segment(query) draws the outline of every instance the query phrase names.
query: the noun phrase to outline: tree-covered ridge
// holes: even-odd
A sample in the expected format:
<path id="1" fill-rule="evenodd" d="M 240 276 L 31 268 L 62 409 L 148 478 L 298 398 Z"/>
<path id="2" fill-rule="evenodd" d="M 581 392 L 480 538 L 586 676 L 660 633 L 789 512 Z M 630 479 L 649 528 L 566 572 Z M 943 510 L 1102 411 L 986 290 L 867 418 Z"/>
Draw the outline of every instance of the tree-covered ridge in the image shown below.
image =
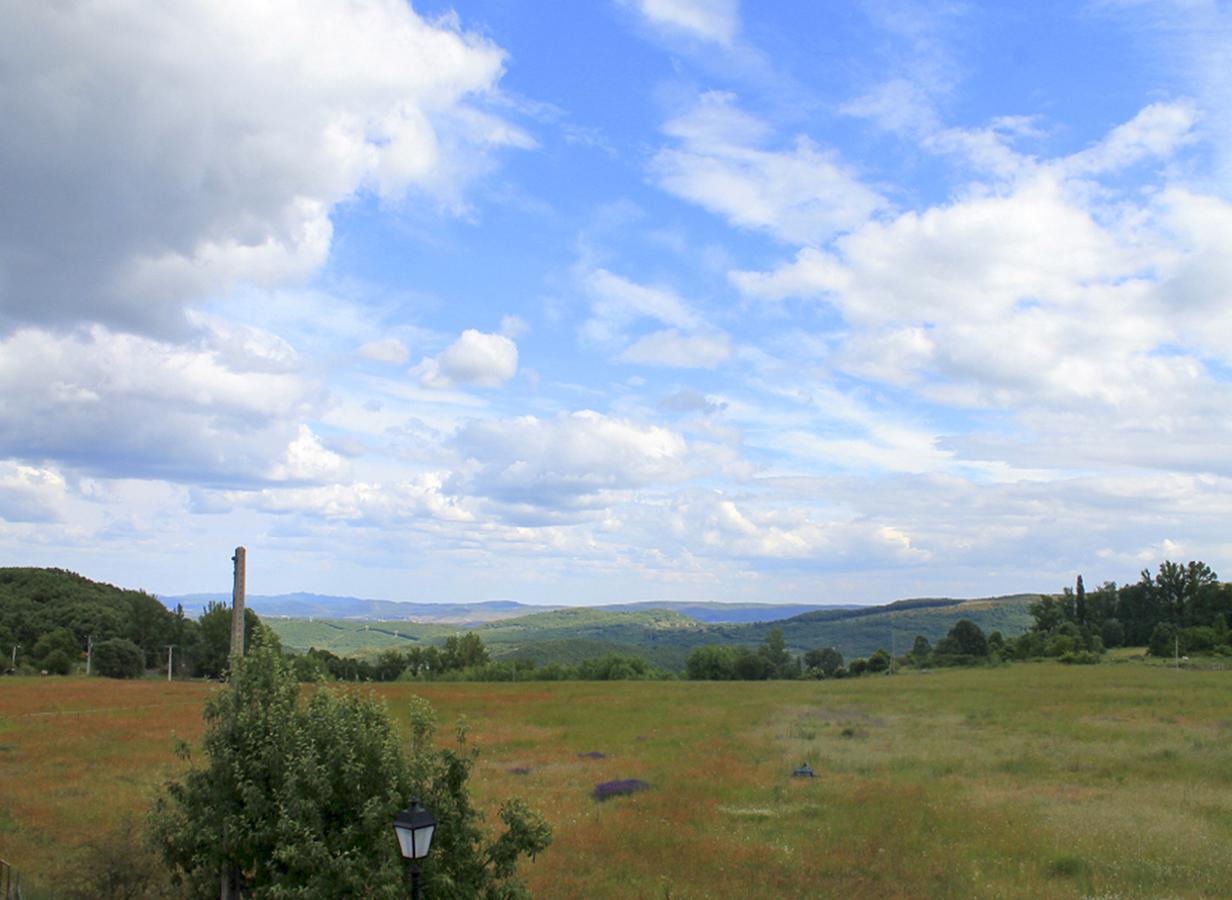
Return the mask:
<path id="1" fill-rule="evenodd" d="M 1022 656 L 1060 656 L 1076 650 L 1099 654 L 1105 647 L 1148 646 L 1151 653 L 1158 656 L 1210 652 L 1232 655 L 1232 636 L 1228 630 L 1232 614 L 1232 584 L 1221 583 L 1213 570 L 1200 560 L 1183 564 L 1165 560 L 1154 575 L 1144 568 L 1137 583 L 1119 586 L 1109 580 L 1093 591 L 1087 591 L 1081 575 L 1073 588 L 1066 587 L 1060 595 L 1044 598 L 1030 609 L 1034 622 L 1032 629 L 1018 640 Z"/>
<path id="2" fill-rule="evenodd" d="M 496 661 L 534 660 L 538 664 L 575 665 L 582 661 L 581 649 L 586 647 L 586 658 L 613 653 L 639 657 L 658 668 L 682 673 L 691 650 L 712 644 L 756 649 L 774 628 L 782 629 L 787 647 L 797 655 L 818 646 L 833 646 L 849 657 L 867 656 L 881 647 L 900 652 L 917 633 L 935 641 L 943 638 L 957 619 L 970 618 L 986 631 L 998 630 L 1009 637 L 1021 634 L 1032 625 L 1029 606 L 1041 597 L 1037 593 L 971 600 L 919 599 L 860 609 L 821 610 L 784 619 L 750 623 L 709 623 L 694 621 L 676 611 L 643 606 L 634 609 L 582 608 L 551 611 L 475 626 L 472 630 L 480 636 Z M 403 621 L 378 623 L 344 620 L 267 619 L 287 647 L 303 651 L 312 647 L 344 656 L 373 657 L 389 649 L 406 650 L 412 644 L 439 644 L 457 630 L 440 624 Z"/>
<path id="3" fill-rule="evenodd" d="M 230 608 L 212 602 L 194 619 L 180 606 L 174 612 L 146 591 L 124 589 L 60 569 L 26 568 L 0 568 L 0 654 L 10 668 L 15 662 L 18 669 L 64 674 L 83 665 L 92 646 L 95 673 L 135 678 L 147 669 L 166 666 L 169 645 L 175 674 L 217 676 L 226 669 L 230 637 Z M 246 619 L 246 633 L 249 637 L 260 622 L 249 610 Z"/>

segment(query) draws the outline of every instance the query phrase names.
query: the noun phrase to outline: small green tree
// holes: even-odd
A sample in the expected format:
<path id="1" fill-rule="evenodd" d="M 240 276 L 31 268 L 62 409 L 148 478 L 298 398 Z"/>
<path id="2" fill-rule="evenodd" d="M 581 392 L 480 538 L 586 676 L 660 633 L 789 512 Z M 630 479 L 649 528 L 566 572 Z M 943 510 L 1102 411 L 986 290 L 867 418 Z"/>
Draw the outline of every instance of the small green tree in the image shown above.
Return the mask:
<path id="1" fill-rule="evenodd" d="M 144 673 L 144 655 L 140 647 L 131 641 L 120 637 L 96 643 L 93 653 L 94 668 L 99 675 L 115 678 L 138 678 Z"/>
<path id="2" fill-rule="evenodd" d="M 1104 644 L 1109 647 L 1121 647 L 1125 642 L 1125 628 L 1118 619 L 1110 618 L 1104 621 L 1101 628 L 1101 637 Z"/>
<path id="3" fill-rule="evenodd" d="M 399 897 L 404 889 L 403 864 L 391 831 L 394 815 L 417 795 L 439 820 L 433 854 L 423 869 L 429 897 L 518 897 L 525 892 L 514 871 L 519 856 L 543 850 L 551 840 L 547 824 L 516 800 L 501 809 L 505 832 L 489 842 L 465 793 L 472 756 L 433 747 L 430 715 L 421 702 L 414 707 L 412 759 L 404 757 L 384 706 L 371 695 L 318 688 L 304 704 L 289 665 L 258 629 L 249 655 L 237 663 L 228 683 L 206 703 L 205 766 L 194 766 L 182 781 L 170 783 L 151 813 L 152 829 L 181 894 L 201 898 L 216 896 L 223 871 L 236 871 L 247 897 Z"/>
<path id="4" fill-rule="evenodd" d="M 815 676 L 819 675 L 826 678 L 834 677 L 843 666 L 844 662 L 842 654 L 836 649 L 831 647 L 807 651 L 804 656 L 804 663 L 808 671 Z"/>
<path id="5" fill-rule="evenodd" d="M 686 660 L 686 676 L 692 680 L 732 680 L 736 677 L 735 672 L 736 653 L 734 648 L 717 645 L 707 645 L 696 648 L 690 652 Z"/>
<path id="6" fill-rule="evenodd" d="M 918 666 L 923 666 L 927 664 L 932 652 L 932 647 L 927 638 L 923 635 L 916 635 L 910 654 L 911 659 L 914 664 Z"/>

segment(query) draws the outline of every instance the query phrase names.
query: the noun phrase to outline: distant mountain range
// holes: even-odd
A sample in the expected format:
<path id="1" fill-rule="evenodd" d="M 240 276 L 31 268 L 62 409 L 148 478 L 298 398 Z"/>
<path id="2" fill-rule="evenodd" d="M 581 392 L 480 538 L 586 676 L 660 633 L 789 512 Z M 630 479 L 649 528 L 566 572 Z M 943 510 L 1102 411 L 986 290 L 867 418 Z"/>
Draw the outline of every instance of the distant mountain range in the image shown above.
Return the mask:
<path id="1" fill-rule="evenodd" d="M 402 602 L 297 592 L 277 595 L 247 595 L 246 604 L 262 617 L 320 618 L 391 622 L 400 621 L 461 625 L 474 625 L 567 608 L 562 606 L 541 606 L 508 601 L 486 601 L 471 603 L 438 603 Z M 857 609 L 852 605 L 800 604 L 784 605 L 753 603 L 644 601 L 625 604 L 613 604 L 591 608 L 612 611 L 637 611 L 654 609 L 672 611 L 700 622 L 733 624 L 775 621 L 813 612 Z M 171 609 L 180 603 L 191 616 L 212 601 L 231 604 L 230 593 L 197 593 L 179 596 L 163 596 L 159 599 Z"/>

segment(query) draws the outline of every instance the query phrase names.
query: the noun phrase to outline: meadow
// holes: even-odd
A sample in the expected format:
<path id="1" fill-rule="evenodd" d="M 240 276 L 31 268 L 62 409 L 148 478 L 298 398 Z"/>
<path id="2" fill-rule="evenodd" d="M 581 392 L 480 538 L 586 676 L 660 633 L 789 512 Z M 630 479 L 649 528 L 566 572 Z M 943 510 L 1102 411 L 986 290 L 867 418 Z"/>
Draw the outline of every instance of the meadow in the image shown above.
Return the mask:
<path id="1" fill-rule="evenodd" d="M 523 872 L 537 897 L 1228 897 L 1232 867 L 1232 671 L 1162 668 L 1126 659 L 1089 667 L 1043 663 L 818 682 L 680 683 L 396 684 L 373 686 L 402 725 L 406 698 L 417 693 L 433 701 L 444 726 L 464 715 L 482 752 L 471 783 L 476 799 L 489 811 L 507 796 L 520 796 L 544 812 L 555 830 L 555 843 Z M 184 765 L 172 753 L 173 735 L 196 742 L 207 684 L 45 678 L 0 680 L 0 856 L 17 866 L 28 884 L 51 884 L 70 869 L 85 845 L 143 813 L 152 790 Z M 596 783 L 639 778 L 651 789 L 600 803 L 590 797 Z M 817 777 L 792 778 L 791 770 L 807 760 Z"/>

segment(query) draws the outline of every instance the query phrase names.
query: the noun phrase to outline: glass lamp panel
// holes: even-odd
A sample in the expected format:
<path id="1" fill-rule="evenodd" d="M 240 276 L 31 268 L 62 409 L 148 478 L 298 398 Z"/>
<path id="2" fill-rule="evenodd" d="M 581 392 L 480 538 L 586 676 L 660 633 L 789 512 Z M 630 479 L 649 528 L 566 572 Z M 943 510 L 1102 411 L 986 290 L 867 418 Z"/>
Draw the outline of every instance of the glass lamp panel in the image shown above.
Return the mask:
<path id="1" fill-rule="evenodd" d="M 424 858 L 429 852 L 434 833 L 435 825 L 432 825 L 416 829 L 415 846 L 415 858 Z"/>
<path id="2" fill-rule="evenodd" d="M 395 829 L 400 847 L 400 852 L 404 858 L 415 858 L 413 852 L 413 831 L 411 828 L 395 826 Z"/>

